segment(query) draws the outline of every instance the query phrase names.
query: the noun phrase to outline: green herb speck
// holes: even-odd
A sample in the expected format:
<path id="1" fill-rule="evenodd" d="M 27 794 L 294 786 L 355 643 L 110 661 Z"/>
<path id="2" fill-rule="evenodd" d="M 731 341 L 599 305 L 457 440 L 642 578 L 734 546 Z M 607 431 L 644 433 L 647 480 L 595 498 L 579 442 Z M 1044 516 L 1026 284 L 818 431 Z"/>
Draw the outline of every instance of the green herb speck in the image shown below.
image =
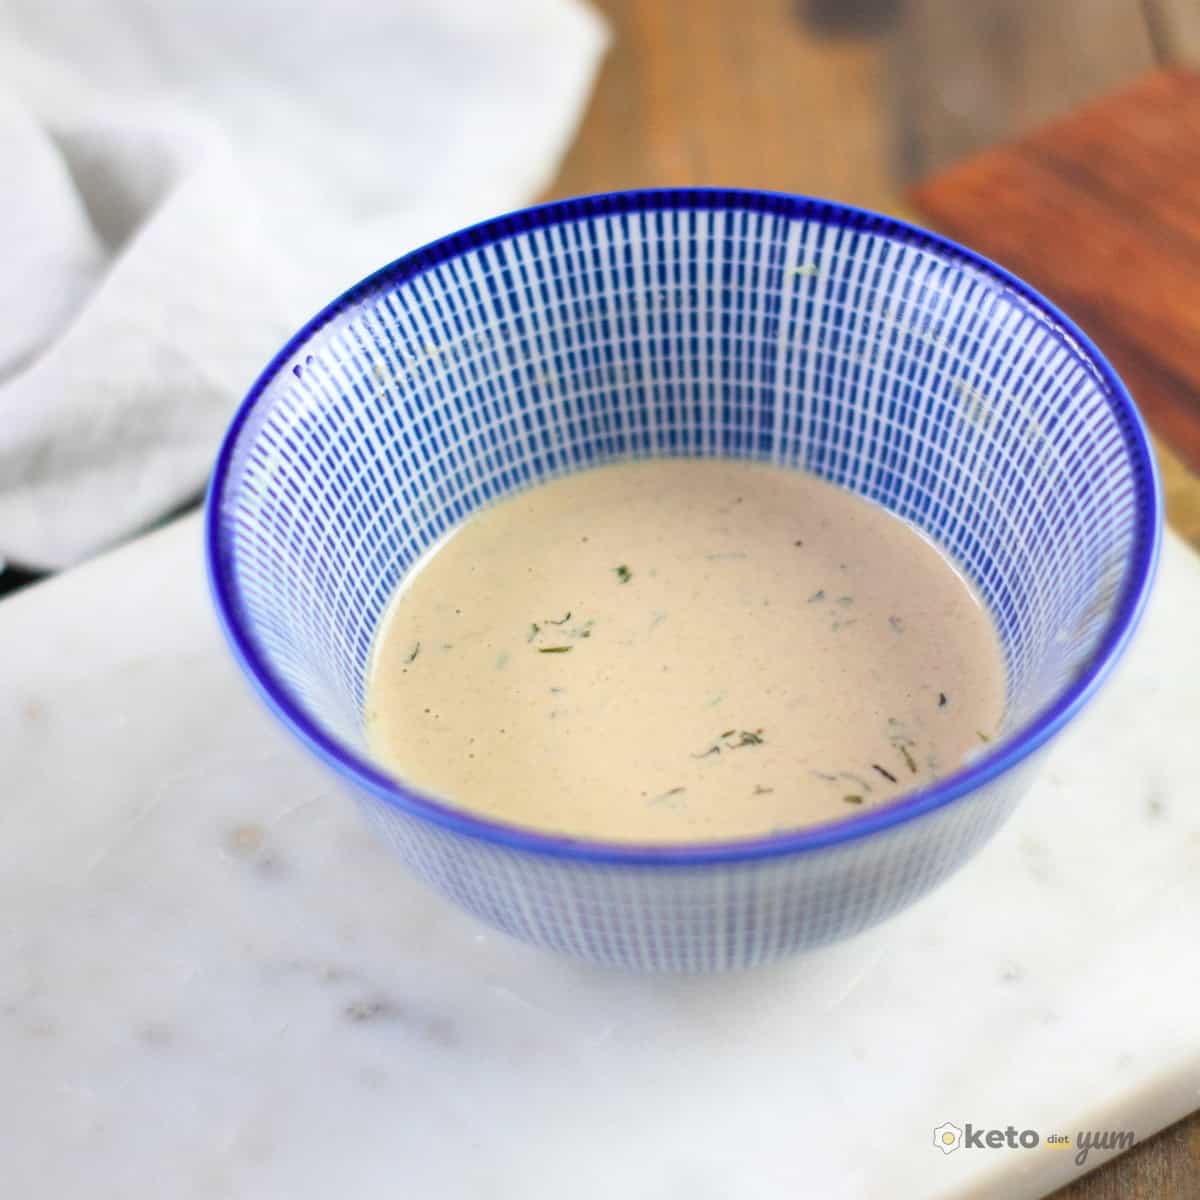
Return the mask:
<path id="1" fill-rule="evenodd" d="M 537 650 L 541 654 L 558 654 L 570 652 L 574 647 L 568 646 L 562 646 L 542 647 Z"/>
<path id="2" fill-rule="evenodd" d="M 409 654 L 404 660 L 406 664 L 412 664 L 416 659 L 421 649 L 421 642 L 417 641 Z"/>
<path id="3" fill-rule="evenodd" d="M 761 728 L 754 730 L 739 730 L 734 728 L 723 731 L 718 735 L 718 739 L 702 754 L 691 756 L 697 758 L 703 758 L 715 753 L 720 754 L 722 750 L 731 751 L 748 746 L 761 745 L 765 739 Z"/>
<path id="4" fill-rule="evenodd" d="M 848 781 L 859 788 L 864 793 L 868 793 L 872 791 L 872 785 L 859 774 L 851 772 L 842 772 L 838 778 Z"/>
<path id="5" fill-rule="evenodd" d="M 848 794 L 843 796 L 843 801 L 849 804 L 860 805 L 864 802 L 862 796 L 857 794 Z"/>
<path id="6" fill-rule="evenodd" d="M 684 794 L 687 789 L 681 786 L 677 786 L 672 788 L 665 792 L 651 798 L 647 803 L 653 805 L 665 803 L 672 798 Z"/>
<path id="7" fill-rule="evenodd" d="M 627 584 L 632 578 L 632 573 L 629 567 L 622 563 L 613 569 L 620 584 Z"/>

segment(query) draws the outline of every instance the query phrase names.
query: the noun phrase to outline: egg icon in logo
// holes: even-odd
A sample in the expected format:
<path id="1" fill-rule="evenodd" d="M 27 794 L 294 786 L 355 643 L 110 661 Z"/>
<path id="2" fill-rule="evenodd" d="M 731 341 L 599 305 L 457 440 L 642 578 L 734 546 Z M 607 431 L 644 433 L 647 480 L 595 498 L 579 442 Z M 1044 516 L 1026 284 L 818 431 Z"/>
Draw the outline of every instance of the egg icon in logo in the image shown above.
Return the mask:
<path id="1" fill-rule="evenodd" d="M 946 1122 L 933 1129 L 933 1144 L 945 1154 L 949 1154 L 958 1149 L 962 1140 L 963 1132 L 961 1128 L 950 1122 Z"/>

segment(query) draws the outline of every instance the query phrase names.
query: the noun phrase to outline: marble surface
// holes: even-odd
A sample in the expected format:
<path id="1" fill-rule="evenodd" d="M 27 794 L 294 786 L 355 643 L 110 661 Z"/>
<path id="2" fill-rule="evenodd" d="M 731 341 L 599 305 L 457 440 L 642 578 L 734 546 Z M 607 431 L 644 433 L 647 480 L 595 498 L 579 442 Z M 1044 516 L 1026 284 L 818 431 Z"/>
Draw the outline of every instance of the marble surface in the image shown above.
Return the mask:
<path id="1" fill-rule="evenodd" d="M 1076 1176 L 1075 1149 L 935 1149 L 932 1130 L 943 1122 L 1051 1133 L 1132 1129 L 1140 1139 L 1200 1104 L 1200 761 L 1195 729 L 1200 708 L 1200 559 L 1169 537 L 1158 589 L 1139 639 L 1103 696 L 1057 744 L 1040 781 L 1010 824 L 964 871 L 908 912 L 858 939 L 766 971 L 709 979 L 649 979 L 602 973 L 555 960 L 484 929 L 420 887 L 372 843 L 340 788 L 276 727 L 235 672 L 210 615 L 194 517 L 0 604 L 0 1192 L 25 1200 L 238 1197 L 651 1198 L 1028 1197 Z"/>

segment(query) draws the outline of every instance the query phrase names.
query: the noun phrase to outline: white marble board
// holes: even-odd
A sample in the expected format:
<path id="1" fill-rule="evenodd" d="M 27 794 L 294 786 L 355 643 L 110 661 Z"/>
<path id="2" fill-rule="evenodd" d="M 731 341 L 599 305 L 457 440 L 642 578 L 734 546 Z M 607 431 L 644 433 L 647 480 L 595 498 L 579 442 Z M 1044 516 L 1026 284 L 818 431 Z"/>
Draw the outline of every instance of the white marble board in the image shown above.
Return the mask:
<path id="1" fill-rule="evenodd" d="M 1200 560 L 1169 537 L 1157 594 L 1137 642 L 1106 692 L 1062 740 L 1019 813 L 974 862 L 912 910 L 852 942 L 766 971 L 709 979 L 635 978 L 586 969 L 535 952 L 481 927 L 420 887 L 371 842 L 341 788 L 277 728 L 233 667 L 210 614 L 195 517 L 0 604 L 0 1194 L 24 1200 L 251 1197 L 610 1199 L 1034 1197 L 1079 1174 L 1071 1149 L 935 1149 L 932 1130 L 943 1121 L 1059 1133 L 1132 1129 L 1140 1140 L 1200 1104 Z"/>

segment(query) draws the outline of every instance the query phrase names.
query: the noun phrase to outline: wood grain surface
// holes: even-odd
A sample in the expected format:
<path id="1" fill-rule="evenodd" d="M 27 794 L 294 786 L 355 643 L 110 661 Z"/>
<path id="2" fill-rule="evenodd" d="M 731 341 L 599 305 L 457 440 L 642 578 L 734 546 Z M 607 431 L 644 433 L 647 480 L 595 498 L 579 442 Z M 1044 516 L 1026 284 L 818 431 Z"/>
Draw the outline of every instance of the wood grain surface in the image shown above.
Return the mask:
<path id="1" fill-rule="evenodd" d="M 891 167 L 888 126 L 881 118 L 887 47 L 881 40 L 856 37 L 814 38 L 800 18 L 795 0 L 603 0 L 597 5 L 609 19 L 615 42 L 601 71 L 589 110 L 551 193 L 562 196 L 629 187 L 731 185 L 814 193 L 881 209 L 897 203 L 899 193 Z"/>
<path id="2" fill-rule="evenodd" d="M 937 178 L 917 193 L 920 222 L 954 232 L 1054 294 L 1116 360 L 1152 419 L 1172 524 L 1200 548 L 1200 483 L 1188 465 L 1200 444 L 1194 399 L 1200 356 L 1192 353 L 1200 315 L 1191 241 L 1200 237 L 1200 175 L 1187 190 L 1192 154 L 1200 147 L 1190 77 L 1173 71 L 1136 83 L 1157 64 L 1200 62 L 1200 0 L 648 0 L 592 0 L 608 17 L 615 38 L 578 137 L 549 195 L 555 197 L 633 186 L 740 185 L 818 194 L 915 219 L 904 190 L 925 174 L 1023 135 L 1116 89 L 1143 99 L 1186 98 L 1186 111 L 1099 109 L 1084 108 L 1085 145 L 1055 143 L 1051 164 L 1021 150 L 1048 182 L 1045 207 L 1029 205 L 993 173 L 997 196 L 967 179 L 971 218 L 960 201 L 943 199 Z M 1195 1114 L 1055 1193 L 1054 1200 L 1200 1200 L 1200 1114 Z M 1131 140 L 1140 156 L 1136 168 L 1122 167 L 1113 151 Z M 1150 223 L 1167 232 L 1146 251 L 1143 234 Z M 994 229 L 990 236 L 975 229 L 981 217 Z M 1047 218 L 1056 222 L 1053 238 L 1044 233 Z"/>
<path id="3" fill-rule="evenodd" d="M 908 0 L 894 32 L 891 83 L 895 103 L 891 115 L 899 133 L 900 166 L 907 180 L 917 180 L 968 155 L 1060 115 L 1114 86 L 1130 81 L 1156 65 L 1154 42 L 1140 5 L 1124 0 L 1061 0 L 1016 4 L 1009 0 L 977 0 L 949 5 L 945 0 Z"/>
<path id="4" fill-rule="evenodd" d="M 1164 62 L 1179 62 L 1200 65 L 1200 4 L 1195 0 L 1143 0 L 1143 6 L 1150 35 L 1157 57 Z"/>

